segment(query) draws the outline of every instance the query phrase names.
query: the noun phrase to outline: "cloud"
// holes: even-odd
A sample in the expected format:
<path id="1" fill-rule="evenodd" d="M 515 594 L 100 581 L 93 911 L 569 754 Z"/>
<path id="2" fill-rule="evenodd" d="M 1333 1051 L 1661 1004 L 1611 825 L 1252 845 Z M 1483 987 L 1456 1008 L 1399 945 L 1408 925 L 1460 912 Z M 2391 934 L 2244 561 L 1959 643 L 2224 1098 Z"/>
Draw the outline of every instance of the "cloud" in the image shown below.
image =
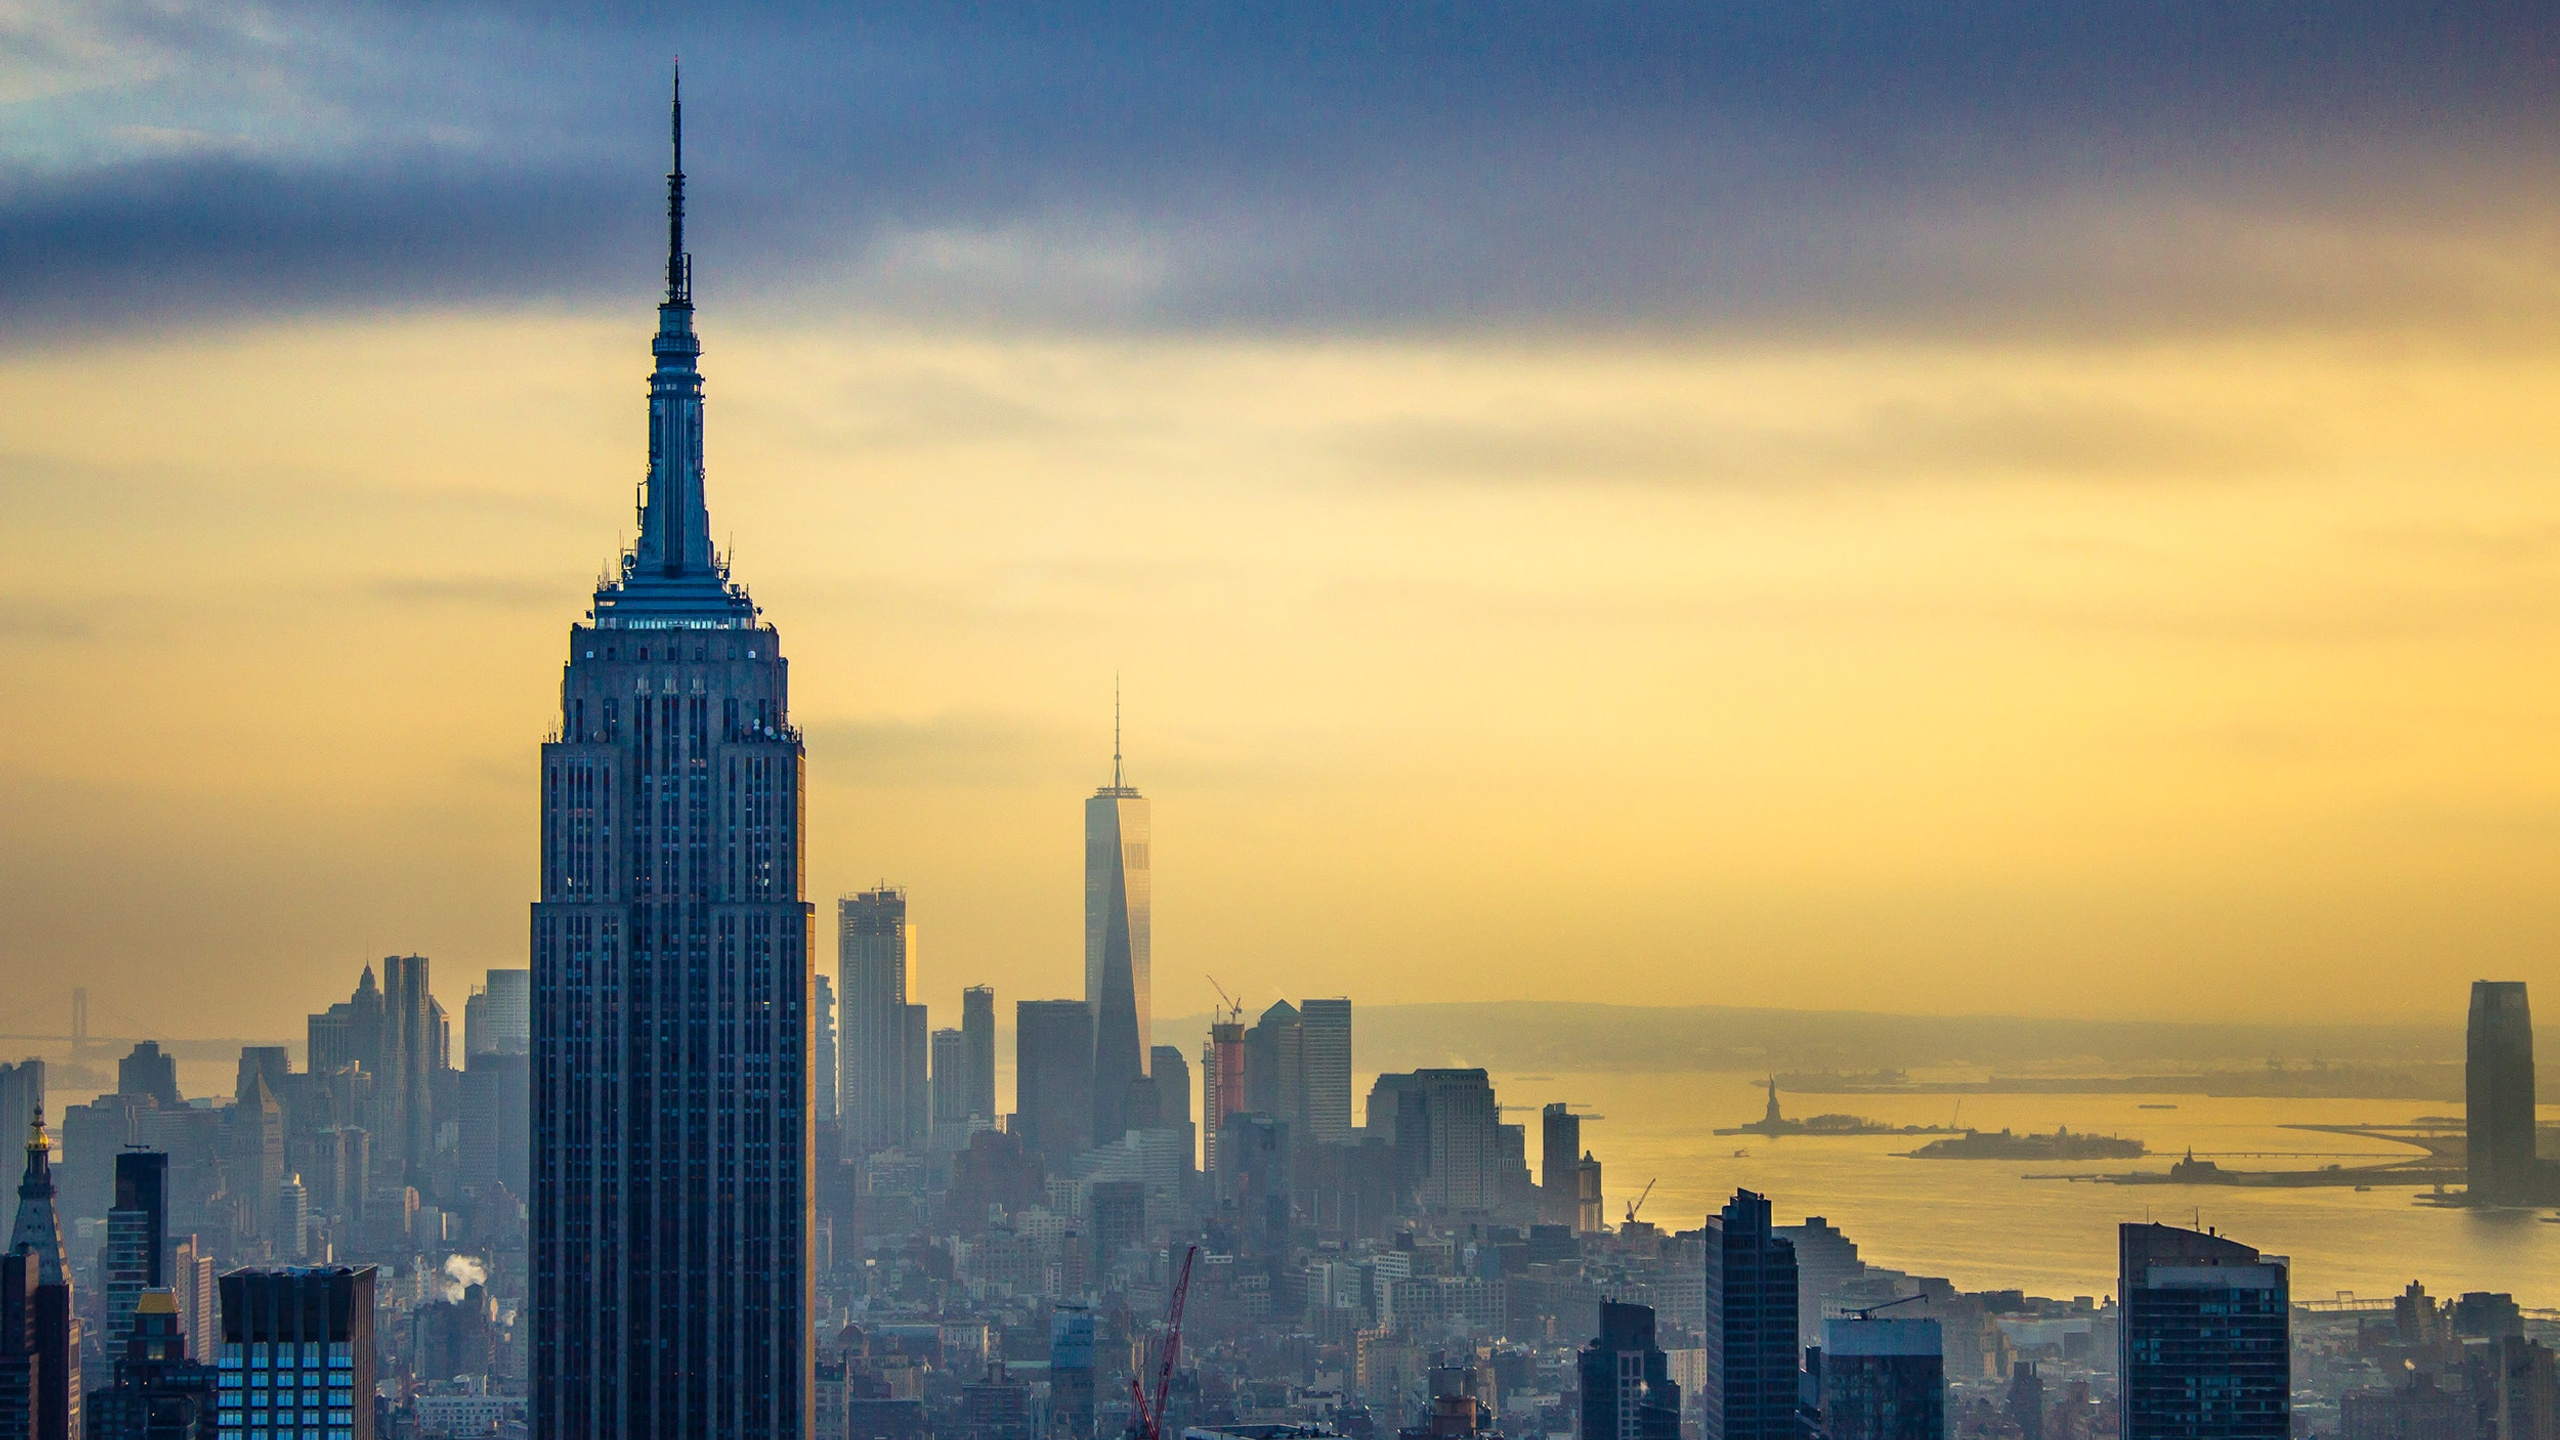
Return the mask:
<path id="1" fill-rule="evenodd" d="M 1203 12 L 1176 6 L 741 8 L 702 28 L 678 13 L 502 5 L 30 6 L 4 87 L 22 102 L 0 160 L 0 260 L 18 280 L 0 300 L 13 331 L 147 324 L 226 310 L 645 297 L 659 239 L 663 56 L 688 57 L 694 245 L 707 302 L 1043 326 L 1334 331 L 1541 327 L 2105 331 L 2438 319 L 2537 325 L 2560 308 L 2548 67 L 2560 30 L 2548 7 L 2342 4 L 2305 12 L 2180 0 L 2138 5 L 1990 0 L 1958 10 L 1913 1 L 1849 7 L 1523 4 L 1450 10 L 1303 5 Z"/>

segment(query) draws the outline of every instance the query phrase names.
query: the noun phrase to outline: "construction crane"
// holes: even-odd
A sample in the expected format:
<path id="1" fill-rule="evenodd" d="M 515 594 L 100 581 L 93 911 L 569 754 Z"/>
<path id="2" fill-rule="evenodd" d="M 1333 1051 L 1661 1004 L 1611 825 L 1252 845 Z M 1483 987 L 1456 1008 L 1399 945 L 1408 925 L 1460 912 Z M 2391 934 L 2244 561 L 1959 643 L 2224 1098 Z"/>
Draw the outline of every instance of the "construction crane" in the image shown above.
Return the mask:
<path id="1" fill-rule="evenodd" d="M 1853 1318 L 1861 1321 L 1871 1319 L 1876 1312 L 1915 1301 L 1924 1301 L 1927 1297 L 1924 1293 L 1916 1292 L 1874 1305 L 1844 1310 L 1841 1314 L 1846 1318 Z"/>
<path id="2" fill-rule="evenodd" d="M 1179 1354 L 1183 1312 L 1197 1246 L 1188 1246 L 1169 1299 L 1162 1350 L 1153 1393 L 1151 1397 L 1137 1375 L 1131 1376 L 1129 1382 L 1134 1411 L 1127 1431 L 1129 1440 L 1161 1440 L 1170 1383 Z"/>
<path id="3" fill-rule="evenodd" d="M 1648 1199 L 1652 1189 L 1658 1181 L 1658 1179 L 1650 1179 L 1638 1197 L 1627 1206 L 1625 1220 L 1626 1225 L 1635 1225 L 1641 1205 Z"/>
<path id="4" fill-rule="evenodd" d="M 1241 1023 L 1244 1006 L 1240 998 L 1229 994 L 1213 976 L 1206 976 L 1224 1003 L 1220 1013 L 1224 1018 L 1220 1023 Z M 1213 1015 L 1213 1020 L 1217 1020 L 1217 1016 Z"/>

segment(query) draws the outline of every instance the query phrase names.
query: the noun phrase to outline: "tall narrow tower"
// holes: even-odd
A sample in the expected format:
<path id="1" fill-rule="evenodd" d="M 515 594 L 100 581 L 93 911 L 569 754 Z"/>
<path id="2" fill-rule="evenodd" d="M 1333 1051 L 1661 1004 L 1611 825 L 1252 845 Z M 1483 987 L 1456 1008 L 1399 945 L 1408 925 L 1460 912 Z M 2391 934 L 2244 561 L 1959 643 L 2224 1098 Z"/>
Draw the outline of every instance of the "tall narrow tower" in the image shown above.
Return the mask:
<path id="1" fill-rule="evenodd" d="M 1093 1019 L 1092 1143 L 1107 1144 L 1119 1140 L 1126 1128 L 1129 1085 L 1146 1075 L 1151 1049 L 1149 806 L 1138 790 L 1124 782 L 1116 696 L 1113 781 L 1086 801 L 1085 932 L 1085 998 Z"/>
<path id="2" fill-rule="evenodd" d="M 776 634 L 712 548 L 704 496 L 703 397 L 683 222 L 680 109 L 669 189 L 669 251 L 649 391 L 649 467 L 636 542 L 571 632 L 557 729 L 541 750 L 541 898 L 532 911 L 532 1429 L 547 1437 L 798 1440 L 811 1429 L 809 1103 L 812 913 L 803 900 L 803 742 L 787 718 L 787 673 Z"/>

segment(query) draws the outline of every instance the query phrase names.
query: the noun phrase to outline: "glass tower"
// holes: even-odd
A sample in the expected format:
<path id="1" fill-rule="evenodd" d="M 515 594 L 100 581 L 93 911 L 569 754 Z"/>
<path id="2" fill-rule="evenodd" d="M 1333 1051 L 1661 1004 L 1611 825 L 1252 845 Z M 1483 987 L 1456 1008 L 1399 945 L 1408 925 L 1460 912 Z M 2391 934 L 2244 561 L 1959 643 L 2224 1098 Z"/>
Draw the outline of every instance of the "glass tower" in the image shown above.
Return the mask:
<path id="1" fill-rule="evenodd" d="M 1793 1440 L 1797 1433 L 1801 1356 L 1798 1346 L 1798 1272 L 1793 1244 L 1773 1232 L 1770 1201 L 1752 1191 L 1738 1190 L 1719 1216 L 1708 1219 L 1705 1238 L 1706 1386 L 1703 1432 L 1707 1440 Z"/>
<path id="2" fill-rule="evenodd" d="M 541 897 L 531 913 L 533 1144 L 531 1208 L 532 1430 L 548 1439 L 658 1437 L 798 1440 L 811 1426 L 809 1104 L 812 912 L 803 899 L 804 748 L 787 715 L 787 671 L 776 634 L 712 548 L 703 491 L 703 390 L 683 231 L 679 110 L 665 295 L 659 309 L 649 401 L 649 471 L 635 544 L 596 592 L 588 621 L 572 626 L 557 731 L 541 748 Z"/>
<path id="3" fill-rule="evenodd" d="M 1150 809 L 1138 790 L 1125 783 L 1115 722 L 1114 777 L 1086 801 L 1085 1001 L 1092 1014 L 1092 1144 L 1116 1142 L 1127 1129 L 1128 1087 L 1146 1074 L 1152 1049 L 1149 864 Z"/>
<path id="4" fill-rule="evenodd" d="M 2290 1434 L 2289 1286 L 2287 1262 L 2216 1235 L 2154 1224 L 2120 1225 L 2120 1364 L 2123 1440 L 2282 1440 Z"/>
<path id="5" fill-rule="evenodd" d="M 2469 1193 L 2474 1200 L 2495 1204 L 2532 1204 L 2538 1191 L 2533 1044 L 2527 989 L 2524 982 L 2476 981 L 2472 989 L 2467 1033 L 2466 1115 Z"/>

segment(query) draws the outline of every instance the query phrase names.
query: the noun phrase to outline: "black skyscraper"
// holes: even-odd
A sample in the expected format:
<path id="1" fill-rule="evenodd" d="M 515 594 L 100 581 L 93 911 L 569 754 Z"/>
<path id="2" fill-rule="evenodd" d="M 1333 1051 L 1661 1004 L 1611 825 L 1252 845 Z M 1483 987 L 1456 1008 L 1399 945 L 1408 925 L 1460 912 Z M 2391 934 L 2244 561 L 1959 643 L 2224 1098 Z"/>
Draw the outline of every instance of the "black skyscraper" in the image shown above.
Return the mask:
<path id="1" fill-rule="evenodd" d="M 2526 985 L 2522 982 L 2476 981 L 2472 989 L 2468 1028 L 2466 1082 L 2469 1188 L 2472 1199 L 2497 1204 L 2533 1204 L 2538 1188 L 2535 1134 L 2535 1083 L 2531 1026 Z"/>
<path id="2" fill-rule="evenodd" d="M 682 225 L 681 133 L 670 181 L 670 245 L 650 389 L 650 472 L 636 542 L 571 635 L 556 736 L 541 748 L 541 900 L 533 909 L 532 1430 L 550 1440 L 615 1437 L 763 1440 L 807 1434 L 812 1403 L 808 1305 L 811 910 L 802 900 L 803 745 L 790 723 L 779 638 L 713 549 L 703 491 L 702 386 Z"/>
<path id="3" fill-rule="evenodd" d="M 1794 1440 L 1799 1401 L 1798 1276 L 1793 1244 L 1773 1234 L 1769 1201 L 1754 1192 L 1739 1189 L 1720 1215 L 1707 1221 L 1705 1241 L 1706 1355 L 1705 1440 Z"/>
<path id="4" fill-rule="evenodd" d="M 2283 1440 L 2290 1432 L 2289 1291 L 2286 1265 L 2224 1238 L 2163 1225 L 2126 1223 L 2120 1226 L 2120 1355 L 2123 1440 Z"/>
<path id="5" fill-rule="evenodd" d="M 1942 1440 L 1945 1434 L 1943 1342 L 1939 1323 L 1929 1318 L 1836 1317 L 1822 1322 L 1820 1359 L 1821 1429 L 1828 1440 Z M 2022 1361 L 2018 1373 L 2028 1372 Z"/>
<path id="6" fill-rule="evenodd" d="M 1679 1440 L 1681 1403 L 1679 1387 L 1668 1376 L 1668 1357 L 1656 1344 L 1655 1312 L 1649 1307 L 1603 1301 L 1599 1308 L 1600 1334 L 1578 1353 L 1581 1400 L 1580 1440 Z"/>

